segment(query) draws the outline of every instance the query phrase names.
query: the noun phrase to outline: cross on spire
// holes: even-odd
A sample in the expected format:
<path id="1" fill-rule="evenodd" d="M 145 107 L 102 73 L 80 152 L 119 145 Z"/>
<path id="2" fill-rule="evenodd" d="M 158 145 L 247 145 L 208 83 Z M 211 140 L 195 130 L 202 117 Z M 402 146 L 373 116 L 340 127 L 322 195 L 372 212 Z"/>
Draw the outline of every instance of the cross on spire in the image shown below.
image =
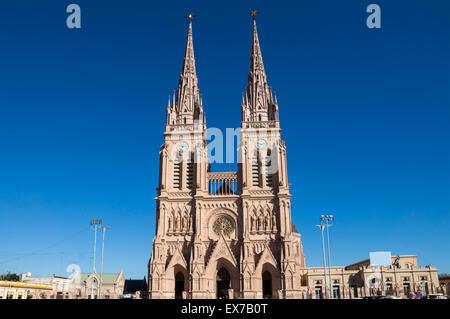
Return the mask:
<path id="1" fill-rule="evenodd" d="M 190 23 L 192 20 L 196 15 L 191 12 L 190 12 L 184 17 L 190 20 L 189 21 Z"/>
<path id="2" fill-rule="evenodd" d="M 256 15 L 260 14 L 259 13 L 257 10 L 253 9 L 248 13 L 253 17 L 254 20 L 256 17 Z"/>

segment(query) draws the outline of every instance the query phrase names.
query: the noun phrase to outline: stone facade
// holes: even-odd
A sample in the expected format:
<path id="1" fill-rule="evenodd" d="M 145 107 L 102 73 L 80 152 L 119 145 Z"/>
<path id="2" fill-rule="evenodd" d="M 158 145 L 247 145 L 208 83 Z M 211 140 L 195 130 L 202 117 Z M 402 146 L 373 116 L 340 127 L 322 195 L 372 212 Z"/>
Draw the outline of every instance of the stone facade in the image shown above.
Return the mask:
<path id="1" fill-rule="evenodd" d="M 157 189 L 156 230 L 149 266 L 149 298 L 301 298 L 305 293 L 305 288 L 301 286 L 301 270 L 305 265 L 301 239 L 291 222 L 291 198 L 286 167 L 286 146 L 282 140 L 278 112 L 278 102 L 267 82 L 256 25 L 254 20 L 248 85 L 241 101 L 242 120 L 237 154 L 239 161 L 237 172 L 211 172 L 207 161 L 206 126 L 202 99 L 198 89 L 193 46 L 192 22 L 189 23 L 186 48 L 177 92 L 169 100 L 167 108 L 167 120 L 160 155 L 159 185 Z"/>
<path id="2" fill-rule="evenodd" d="M 439 278 L 439 282 L 440 288 L 439 292 L 445 295 L 450 296 L 450 275 L 440 275 Z"/>
<path id="3" fill-rule="evenodd" d="M 409 292 L 417 292 L 421 291 L 424 295 L 433 294 L 440 291 L 439 287 L 438 270 L 430 265 L 423 267 L 419 267 L 417 263 L 417 256 L 413 255 L 392 256 L 392 265 L 388 266 L 374 267 L 370 267 L 370 261 L 366 260 L 344 267 L 331 267 L 331 289 L 333 298 L 342 299 L 349 299 L 381 295 L 385 296 L 390 295 L 407 299 Z M 310 267 L 304 269 L 304 275 L 302 284 L 308 289 L 308 298 L 320 299 L 329 296 L 330 278 L 328 267 L 326 272 L 327 276 L 325 279 L 323 267 Z"/>

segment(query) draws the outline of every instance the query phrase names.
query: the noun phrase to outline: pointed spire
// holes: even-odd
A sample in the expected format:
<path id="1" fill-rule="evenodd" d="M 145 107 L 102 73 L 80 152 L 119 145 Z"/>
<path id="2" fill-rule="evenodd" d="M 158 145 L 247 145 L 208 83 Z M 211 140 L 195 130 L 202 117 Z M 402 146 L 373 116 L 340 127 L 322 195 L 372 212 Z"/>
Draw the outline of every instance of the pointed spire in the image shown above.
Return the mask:
<path id="1" fill-rule="evenodd" d="M 190 13 L 186 16 L 189 20 L 189 24 L 187 36 L 187 40 L 185 50 L 182 69 L 181 73 L 181 77 L 185 76 L 187 76 L 192 77 L 195 81 L 195 85 L 197 84 L 196 82 L 197 78 L 196 74 L 195 63 L 193 43 L 192 23 L 192 19 L 195 15 L 191 13 Z"/>
<path id="2" fill-rule="evenodd" d="M 257 28 L 256 23 L 256 19 L 254 15 L 253 17 L 253 24 L 252 47 L 251 51 L 250 70 L 250 75 L 251 73 L 254 78 L 258 73 L 263 76 L 264 82 L 266 77 L 261 50 L 259 41 Z"/>
<path id="3" fill-rule="evenodd" d="M 189 21 L 185 50 L 183 60 L 177 92 L 174 92 L 172 107 L 173 113 L 173 120 L 171 124 L 175 124 L 179 125 L 182 124 L 191 125 L 196 121 L 202 121 L 202 116 L 203 110 L 198 88 L 194 52 L 193 41 L 192 20 L 195 16 L 194 14 L 190 13 L 185 16 Z"/>
<path id="4" fill-rule="evenodd" d="M 253 9 L 249 14 L 253 17 L 252 45 L 251 49 L 250 64 L 248 76 L 248 84 L 245 92 L 246 100 L 245 107 L 242 105 L 243 122 L 250 121 L 264 122 L 274 120 L 273 109 L 273 100 L 270 89 L 267 83 L 267 79 L 261 51 L 256 23 L 256 16 L 259 12 Z"/>

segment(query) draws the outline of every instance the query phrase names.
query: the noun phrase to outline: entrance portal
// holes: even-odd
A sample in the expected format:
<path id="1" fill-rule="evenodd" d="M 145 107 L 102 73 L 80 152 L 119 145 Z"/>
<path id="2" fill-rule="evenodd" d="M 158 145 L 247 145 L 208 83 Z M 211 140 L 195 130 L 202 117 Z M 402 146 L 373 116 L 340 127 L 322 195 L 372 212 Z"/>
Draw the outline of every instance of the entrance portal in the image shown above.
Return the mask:
<path id="1" fill-rule="evenodd" d="M 266 299 L 271 299 L 272 297 L 272 277 L 270 273 L 271 272 L 265 271 L 263 274 L 262 278 L 263 282 L 263 298 Z"/>
<path id="2" fill-rule="evenodd" d="M 184 290 L 184 275 L 180 272 L 178 272 L 175 277 L 175 299 L 182 299 L 182 293 Z"/>
<path id="3" fill-rule="evenodd" d="M 220 299 L 228 299 L 228 289 L 230 289 L 230 275 L 228 271 L 223 267 L 222 267 L 218 270 L 217 274 L 216 279 L 217 286 L 216 287 L 217 298 Z"/>

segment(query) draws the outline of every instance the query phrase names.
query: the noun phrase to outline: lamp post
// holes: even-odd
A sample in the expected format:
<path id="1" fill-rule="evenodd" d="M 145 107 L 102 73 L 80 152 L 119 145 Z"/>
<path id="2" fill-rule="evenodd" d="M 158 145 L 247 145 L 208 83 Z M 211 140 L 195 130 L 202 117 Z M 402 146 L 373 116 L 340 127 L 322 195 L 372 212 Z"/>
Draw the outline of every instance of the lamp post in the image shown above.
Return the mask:
<path id="1" fill-rule="evenodd" d="M 327 236 L 328 259 L 329 273 L 329 285 L 330 299 L 333 299 L 333 294 L 331 278 L 331 266 L 330 247 L 330 243 L 329 232 L 328 228 L 333 225 L 334 217 L 333 215 L 321 215 L 321 225 L 322 225 L 326 228 Z"/>
<path id="2" fill-rule="evenodd" d="M 94 283 L 95 265 L 96 247 L 96 237 L 98 225 L 100 225 L 102 224 L 102 220 L 100 219 L 93 219 L 95 220 L 91 220 L 91 227 L 93 224 L 94 228 L 94 246 L 93 255 L 94 253 L 93 260 L 93 268 L 91 282 L 91 299 L 94 299 Z"/>
<path id="3" fill-rule="evenodd" d="M 323 257 L 324 263 L 324 280 L 325 293 L 324 295 L 326 300 L 328 298 L 327 289 L 328 291 L 327 284 L 327 279 L 326 264 L 325 245 L 324 238 L 324 234 L 323 234 L 325 226 L 322 224 L 320 225 L 314 225 L 319 228 L 320 228 L 322 236 Z"/>
<path id="4" fill-rule="evenodd" d="M 103 265 L 104 247 L 104 243 L 106 230 L 110 229 L 112 227 L 104 226 L 103 225 L 99 227 L 102 229 L 103 236 L 102 241 L 102 249 L 101 266 L 100 284 L 99 292 L 99 296 L 100 298 L 102 297 L 103 279 Z"/>

